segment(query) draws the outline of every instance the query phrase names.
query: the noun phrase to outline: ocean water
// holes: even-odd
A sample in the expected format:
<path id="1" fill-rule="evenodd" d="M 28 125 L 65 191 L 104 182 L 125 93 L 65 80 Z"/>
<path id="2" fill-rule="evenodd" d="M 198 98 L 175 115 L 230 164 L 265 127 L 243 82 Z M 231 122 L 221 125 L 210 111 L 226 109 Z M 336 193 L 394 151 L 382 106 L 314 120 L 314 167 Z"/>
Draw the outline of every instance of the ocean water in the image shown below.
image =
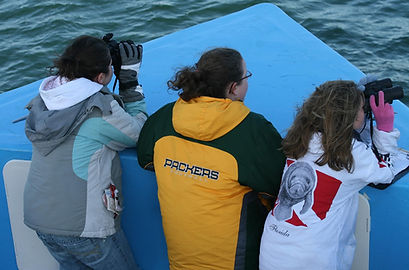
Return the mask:
<path id="1" fill-rule="evenodd" d="M 409 61 L 409 2 L 394 0 L 329 0 L 325 1 L 303 0 L 252 1 L 236 0 L 173 0 L 155 1 L 145 0 L 135 1 L 79 0 L 75 1 L 61 0 L 32 1 L 28 0 L 16 0 L 12 1 L 0 1 L 0 52 L 2 81 L 0 79 L 0 92 L 8 91 L 48 76 L 47 67 L 51 65 L 52 61 L 75 36 L 85 34 L 102 37 L 106 32 L 113 32 L 118 39 L 129 39 L 142 43 L 173 32 L 264 2 L 269 2 L 276 5 L 311 32 L 367 74 L 374 74 L 379 78 L 390 77 L 394 83 L 403 87 L 405 91 L 404 103 L 409 105 Z"/>

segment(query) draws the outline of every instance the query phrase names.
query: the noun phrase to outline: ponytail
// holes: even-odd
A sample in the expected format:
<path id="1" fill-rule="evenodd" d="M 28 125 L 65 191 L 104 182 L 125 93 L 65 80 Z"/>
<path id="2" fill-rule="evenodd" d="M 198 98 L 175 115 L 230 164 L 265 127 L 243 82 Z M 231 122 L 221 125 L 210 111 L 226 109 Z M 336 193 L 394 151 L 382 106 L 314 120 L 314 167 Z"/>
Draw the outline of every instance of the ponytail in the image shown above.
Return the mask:
<path id="1" fill-rule="evenodd" d="M 243 73 L 242 61 L 243 61 L 242 57 L 238 51 L 228 48 L 217 48 L 206 52 L 203 54 L 196 65 L 191 67 L 184 67 L 175 74 L 174 79 L 167 82 L 168 88 L 172 90 L 179 91 L 179 96 L 186 101 L 201 96 L 206 96 L 218 98 L 225 98 L 228 85 L 233 82 L 239 81 Z"/>

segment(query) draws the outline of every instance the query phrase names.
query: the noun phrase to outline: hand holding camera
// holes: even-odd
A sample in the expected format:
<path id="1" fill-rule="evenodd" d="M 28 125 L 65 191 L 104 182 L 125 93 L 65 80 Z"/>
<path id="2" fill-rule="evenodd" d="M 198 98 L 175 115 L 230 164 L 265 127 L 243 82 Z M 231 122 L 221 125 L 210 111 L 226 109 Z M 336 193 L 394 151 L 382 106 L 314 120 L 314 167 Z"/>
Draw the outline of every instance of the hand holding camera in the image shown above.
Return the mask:
<path id="1" fill-rule="evenodd" d="M 119 46 L 120 56 L 122 65 L 119 74 L 119 93 L 122 97 L 125 103 L 127 102 L 131 102 L 140 100 L 144 97 L 142 87 L 138 81 L 138 75 L 142 59 L 142 45 L 136 45 L 131 41 L 120 41 Z"/>
<path id="2" fill-rule="evenodd" d="M 384 94 L 383 90 L 378 92 L 379 100 L 378 105 L 376 105 L 375 100 L 375 96 L 373 95 L 370 96 L 370 106 L 375 117 L 376 122 L 378 130 L 383 130 L 381 131 L 389 132 L 393 130 L 394 116 L 394 111 L 392 105 L 384 101 Z"/>
<path id="3" fill-rule="evenodd" d="M 378 130 L 389 132 L 393 130 L 394 114 L 393 108 L 391 105 L 393 100 L 402 98 L 404 96 L 403 92 L 403 88 L 399 86 L 393 86 L 391 79 L 389 78 L 378 80 L 372 74 L 361 79 L 358 84 L 358 88 L 364 91 L 365 101 L 364 110 L 367 114 L 370 120 L 372 117 L 372 112 L 375 117 L 376 122 Z M 372 127 L 372 120 L 371 125 Z"/>
<path id="4" fill-rule="evenodd" d="M 376 80 L 375 77 L 366 76 L 371 79 L 367 81 L 363 86 L 364 90 L 365 100 L 365 104 L 364 109 L 366 113 L 371 113 L 371 107 L 369 101 L 370 96 L 374 95 L 376 103 L 380 104 L 379 103 L 378 92 L 383 91 L 384 101 L 382 102 L 392 104 L 394 100 L 403 98 L 404 94 L 403 92 L 403 88 L 399 86 L 393 86 L 392 82 L 390 78 L 380 80 Z"/>
<path id="5" fill-rule="evenodd" d="M 119 82 L 119 93 L 125 103 L 140 100 L 144 98 L 142 87 L 138 81 L 138 74 L 142 60 L 143 48 L 140 44 L 136 45 L 132 40 L 122 41 L 118 42 L 112 39 L 113 35 L 112 33 L 108 33 L 102 38 L 107 44 L 110 50 L 112 60 L 112 64 L 114 68 L 114 73 Z"/>
<path id="6" fill-rule="evenodd" d="M 133 41 L 121 41 L 119 44 L 119 48 L 121 61 L 122 65 L 121 66 L 121 70 L 133 70 L 138 74 L 142 59 L 142 55 L 143 49 L 142 45 L 135 45 Z"/>

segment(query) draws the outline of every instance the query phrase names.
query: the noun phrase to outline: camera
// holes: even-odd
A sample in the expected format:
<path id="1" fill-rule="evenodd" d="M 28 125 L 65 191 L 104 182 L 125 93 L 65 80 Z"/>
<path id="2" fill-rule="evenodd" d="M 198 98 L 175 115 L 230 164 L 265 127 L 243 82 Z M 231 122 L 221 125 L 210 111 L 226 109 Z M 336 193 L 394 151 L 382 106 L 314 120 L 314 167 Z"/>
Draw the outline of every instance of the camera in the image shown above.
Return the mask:
<path id="1" fill-rule="evenodd" d="M 369 99 L 371 95 L 374 95 L 375 97 L 376 104 L 379 104 L 378 98 L 378 94 L 379 90 L 384 92 L 384 102 L 387 103 L 392 104 L 393 100 L 400 99 L 404 97 L 403 88 L 399 86 L 393 86 L 392 82 L 390 78 L 385 78 L 387 79 L 378 80 L 365 84 L 365 88 L 364 92 L 365 100 L 364 111 L 367 113 L 371 112 L 371 108 L 369 103 Z"/>
<path id="2" fill-rule="evenodd" d="M 119 43 L 116 40 L 112 39 L 113 35 L 113 33 L 107 33 L 107 34 L 103 36 L 102 40 L 106 43 L 110 51 L 112 61 L 112 65 L 114 69 L 114 74 L 115 74 L 117 78 L 119 74 L 118 74 L 121 68 L 121 59 L 119 47 Z"/>

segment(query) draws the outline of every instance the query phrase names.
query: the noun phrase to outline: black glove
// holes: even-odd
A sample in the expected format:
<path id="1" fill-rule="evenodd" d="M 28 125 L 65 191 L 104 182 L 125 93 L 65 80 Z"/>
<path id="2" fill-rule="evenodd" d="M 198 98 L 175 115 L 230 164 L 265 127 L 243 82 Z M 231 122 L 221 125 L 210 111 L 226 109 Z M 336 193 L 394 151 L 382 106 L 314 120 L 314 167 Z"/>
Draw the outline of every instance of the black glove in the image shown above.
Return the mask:
<path id="1" fill-rule="evenodd" d="M 122 63 L 120 72 L 119 73 L 119 93 L 122 97 L 125 103 L 130 102 L 142 100 L 144 98 L 142 86 L 138 83 L 138 75 L 142 59 L 142 55 L 143 49 L 142 45 L 136 45 L 131 41 L 122 41 L 119 45 L 120 54 Z"/>

